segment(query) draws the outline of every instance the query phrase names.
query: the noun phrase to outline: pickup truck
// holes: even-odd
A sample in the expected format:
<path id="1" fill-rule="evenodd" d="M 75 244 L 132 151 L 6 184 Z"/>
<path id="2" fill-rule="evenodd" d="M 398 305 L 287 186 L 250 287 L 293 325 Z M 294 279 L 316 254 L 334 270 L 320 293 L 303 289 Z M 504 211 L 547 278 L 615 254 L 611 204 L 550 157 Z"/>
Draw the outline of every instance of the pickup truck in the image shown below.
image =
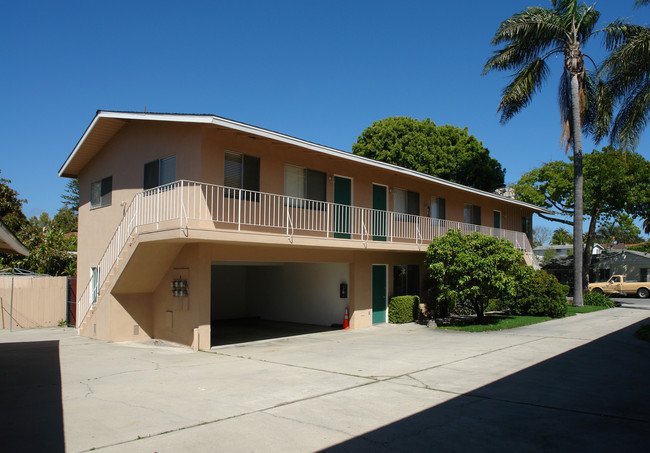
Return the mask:
<path id="1" fill-rule="evenodd" d="M 595 292 L 603 294 L 620 294 L 631 295 L 635 294 L 641 298 L 647 298 L 650 294 L 650 282 L 635 282 L 625 281 L 625 276 L 621 275 L 614 275 L 606 282 L 588 284 L 588 288 L 590 292 Z"/>

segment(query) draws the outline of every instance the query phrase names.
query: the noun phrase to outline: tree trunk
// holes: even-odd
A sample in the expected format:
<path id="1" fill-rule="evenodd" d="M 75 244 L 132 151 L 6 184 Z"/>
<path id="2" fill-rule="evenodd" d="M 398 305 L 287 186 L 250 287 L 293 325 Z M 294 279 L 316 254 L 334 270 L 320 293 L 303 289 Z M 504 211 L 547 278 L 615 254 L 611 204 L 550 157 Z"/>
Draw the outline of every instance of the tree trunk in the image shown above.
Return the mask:
<path id="1" fill-rule="evenodd" d="M 580 107 L 578 74 L 572 71 L 571 78 L 571 98 L 572 120 L 572 131 L 574 162 L 574 197 L 575 199 L 573 237 L 574 237 L 574 280 L 573 303 L 576 306 L 583 306 L 583 166 Z"/>

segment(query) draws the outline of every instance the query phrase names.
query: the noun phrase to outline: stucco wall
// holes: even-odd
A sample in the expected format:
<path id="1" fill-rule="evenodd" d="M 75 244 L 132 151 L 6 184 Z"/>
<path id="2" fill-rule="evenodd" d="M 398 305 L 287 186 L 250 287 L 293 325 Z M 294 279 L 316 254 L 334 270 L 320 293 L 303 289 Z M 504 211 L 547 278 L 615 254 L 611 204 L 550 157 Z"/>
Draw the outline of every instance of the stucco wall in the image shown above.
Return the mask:
<path id="1" fill-rule="evenodd" d="M 125 207 L 142 188 L 144 165 L 150 161 L 176 155 L 176 178 L 223 185 L 224 151 L 229 150 L 260 157 L 260 191 L 280 194 L 284 193 L 284 166 L 288 164 L 324 171 L 327 175 L 327 201 L 334 201 L 334 175 L 352 178 L 352 205 L 371 208 L 373 183 L 388 187 L 388 209 L 393 210 L 392 188 L 401 188 L 420 193 L 419 215 L 427 215 L 432 195 L 446 198 L 446 219 L 463 222 L 463 209 L 465 202 L 481 206 L 483 226 L 492 226 L 494 209 L 502 212 L 502 228 L 521 231 L 523 217 L 531 217 L 531 211 L 484 195 L 471 193 L 361 163 L 352 162 L 295 146 L 210 125 L 184 124 L 169 122 L 129 121 L 123 126 L 94 158 L 89 161 L 79 175 L 80 183 L 78 286 L 80 296 L 90 279 L 90 267 L 96 265 L 120 221 Z M 176 240 L 180 253 L 170 247 L 164 258 L 156 261 L 155 252 L 136 265 L 126 264 L 127 274 L 119 279 L 115 293 L 104 296 L 95 313 L 92 326 L 85 328 L 98 338 L 116 340 L 156 337 L 188 344 L 197 341 L 192 329 L 202 332 L 201 344 L 206 345 L 213 308 L 220 316 L 227 317 L 248 313 L 237 304 L 232 307 L 214 307 L 211 298 L 212 263 L 220 262 L 321 263 L 323 272 L 305 267 L 296 270 L 307 272 L 298 283 L 293 283 L 295 291 L 305 297 L 308 288 L 332 288 L 336 293 L 321 304 L 323 312 L 311 318 L 314 308 L 301 312 L 302 306 L 279 306 L 281 311 L 299 314 L 301 319 L 333 319 L 340 323 L 341 300 L 337 301 L 340 269 L 328 269 L 329 264 L 344 263 L 349 279 L 349 301 L 352 328 L 371 325 L 371 264 L 388 264 L 388 297 L 392 292 L 392 264 L 420 264 L 423 272 L 423 253 L 388 251 L 346 250 L 347 245 L 331 240 L 316 247 L 306 245 L 295 247 L 288 243 L 268 248 L 262 238 L 257 244 L 239 245 L 229 244 L 227 239 L 192 243 L 196 230 Z M 90 183 L 113 176 L 112 202 L 110 206 L 89 210 Z M 169 283 L 178 269 L 187 269 L 190 286 L 188 300 L 182 303 L 170 294 Z M 276 269 L 268 279 L 283 281 L 287 276 Z M 332 275 L 332 281 L 314 280 L 310 275 Z M 287 304 L 282 290 L 278 290 L 277 304 Z M 231 292 L 230 297 L 244 297 L 248 302 L 251 296 L 245 290 L 242 296 Z M 216 226 L 208 221 L 203 229 L 210 229 Z"/>
<path id="2" fill-rule="evenodd" d="M 66 320 L 67 298 L 67 277 L 13 277 L 13 310 L 11 309 L 12 293 L 12 276 L 6 276 L 0 277 L 1 323 L 2 328 L 10 329 L 10 319 L 12 328 L 26 328 L 56 326 L 62 320 Z M 10 312 L 14 315 L 11 319 Z"/>

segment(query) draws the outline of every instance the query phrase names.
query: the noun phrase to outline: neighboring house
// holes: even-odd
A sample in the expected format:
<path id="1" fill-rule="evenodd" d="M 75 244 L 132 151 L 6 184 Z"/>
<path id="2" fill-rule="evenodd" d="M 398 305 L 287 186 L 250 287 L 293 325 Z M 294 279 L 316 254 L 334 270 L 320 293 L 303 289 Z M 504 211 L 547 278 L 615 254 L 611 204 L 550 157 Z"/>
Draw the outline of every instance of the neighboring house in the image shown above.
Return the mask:
<path id="1" fill-rule="evenodd" d="M 20 241 L 6 225 L 4 222 L 0 221 L 0 253 L 11 254 L 19 254 L 25 256 L 29 255 L 29 251 Z"/>
<path id="2" fill-rule="evenodd" d="M 351 328 L 362 328 L 387 321 L 387 301 L 392 295 L 421 293 L 426 248 L 432 239 L 454 227 L 504 238 L 526 253 L 526 263 L 536 264 L 529 241 L 534 213 L 551 213 L 543 208 L 242 123 L 210 115 L 189 115 L 99 111 L 58 173 L 80 181 L 78 257 L 78 326 L 81 335 L 114 341 L 155 338 L 187 344 L 204 350 L 210 347 L 211 324 L 218 320 L 255 316 L 266 319 L 325 325 L 342 324 L 345 308 L 349 307 Z"/>
<path id="3" fill-rule="evenodd" d="M 562 244 L 558 245 L 538 246 L 533 249 L 536 257 L 539 261 L 543 261 L 544 255 L 550 250 L 554 252 L 554 256 L 558 256 L 562 257 L 568 256 L 573 254 L 573 244 Z M 601 253 L 606 249 L 598 243 L 595 243 L 592 249 L 592 254 L 596 255 Z"/>
<path id="4" fill-rule="evenodd" d="M 561 244 L 563 245 L 558 245 L 538 246 L 534 248 L 534 253 L 539 261 L 543 261 L 544 255 L 550 253 L 554 256 L 568 256 L 573 254 L 573 244 Z M 552 252 L 547 252 L 550 250 Z"/>
<path id="5" fill-rule="evenodd" d="M 620 250 L 618 251 L 605 251 L 592 257 L 592 265 L 589 275 L 589 282 L 593 283 L 606 281 L 613 275 L 625 275 L 627 280 L 634 281 L 649 281 L 650 259 L 650 254 L 646 253 L 628 250 Z M 542 268 L 547 272 L 556 276 L 561 283 L 573 285 L 573 256 L 568 257 L 557 257 L 543 264 Z"/>

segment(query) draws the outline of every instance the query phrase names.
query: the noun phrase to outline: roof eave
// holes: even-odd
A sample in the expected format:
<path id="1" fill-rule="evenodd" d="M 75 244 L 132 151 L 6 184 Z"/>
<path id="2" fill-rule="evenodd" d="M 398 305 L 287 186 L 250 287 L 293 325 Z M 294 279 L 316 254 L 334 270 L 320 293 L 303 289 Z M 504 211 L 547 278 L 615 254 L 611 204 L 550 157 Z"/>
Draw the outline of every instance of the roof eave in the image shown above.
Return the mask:
<path id="1" fill-rule="evenodd" d="M 528 203 L 439 178 L 395 165 L 375 160 L 344 151 L 339 150 L 259 127 L 212 115 L 171 114 L 166 113 L 124 112 L 98 110 L 96 115 L 59 171 L 59 177 L 77 178 L 78 174 L 69 170 L 70 164 L 76 157 L 97 124 L 102 118 L 110 118 L 124 120 L 141 120 L 211 124 L 304 148 L 331 156 L 414 177 L 465 192 L 497 200 L 531 210 L 536 213 L 541 213 L 549 215 L 557 215 L 554 211 Z"/>

